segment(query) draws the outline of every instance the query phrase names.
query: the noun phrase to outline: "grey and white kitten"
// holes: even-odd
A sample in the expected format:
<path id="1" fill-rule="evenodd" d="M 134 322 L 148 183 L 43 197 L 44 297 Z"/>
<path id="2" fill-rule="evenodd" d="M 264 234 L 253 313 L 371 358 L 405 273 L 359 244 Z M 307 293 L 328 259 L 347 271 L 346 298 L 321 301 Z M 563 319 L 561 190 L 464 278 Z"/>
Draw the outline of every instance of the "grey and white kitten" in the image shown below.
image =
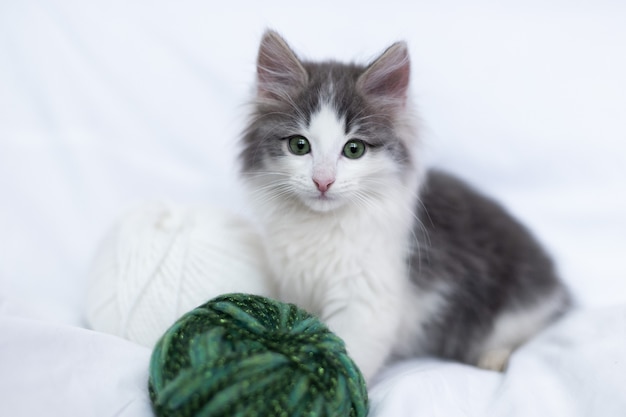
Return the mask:
<path id="1" fill-rule="evenodd" d="M 279 298 L 294 303 L 318 315 L 346 342 L 347 350 L 369 381 L 388 359 L 431 354 L 491 369 L 503 369 L 512 351 L 562 314 L 570 303 L 569 295 L 555 274 L 551 260 L 528 231 L 497 204 L 459 180 L 442 172 L 424 170 L 419 160 L 419 143 L 409 96 L 410 61 L 406 43 L 395 43 L 369 65 L 301 61 L 277 33 L 267 30 L 262 39 L 258 55 L 254 111 L 242 139 L 242 175 L 263 228 Z"/>

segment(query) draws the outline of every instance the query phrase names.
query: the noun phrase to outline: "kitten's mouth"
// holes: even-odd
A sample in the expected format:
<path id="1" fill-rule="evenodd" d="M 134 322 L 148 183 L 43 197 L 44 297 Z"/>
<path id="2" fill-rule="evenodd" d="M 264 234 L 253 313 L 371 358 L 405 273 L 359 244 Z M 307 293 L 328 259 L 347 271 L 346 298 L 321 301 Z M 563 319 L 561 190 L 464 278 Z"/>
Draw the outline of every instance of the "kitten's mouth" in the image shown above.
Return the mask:
<path id="1" fill-rule="evenodd" d="M 306 205 L 310 208 L 315 211 L 324 212 L 329 211 L 335 209 L 338 205 L 339 200 L 335 197 L 324 192 L 321 192 L 309 197 L 304 201 Z"/>

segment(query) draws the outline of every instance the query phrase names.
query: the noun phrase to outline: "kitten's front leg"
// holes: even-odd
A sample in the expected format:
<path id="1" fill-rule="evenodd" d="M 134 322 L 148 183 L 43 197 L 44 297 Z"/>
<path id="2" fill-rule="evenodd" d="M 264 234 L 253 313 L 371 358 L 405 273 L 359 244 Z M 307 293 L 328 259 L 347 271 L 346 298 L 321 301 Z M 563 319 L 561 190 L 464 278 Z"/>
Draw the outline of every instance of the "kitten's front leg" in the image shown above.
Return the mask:
<path id="1" fill-rule="evenodd" d="M 360 370 L 366 382 L 370 383 L 372 379 L 385 363 L 392 349 L 395 340 L 400 319 L 397 308 L 387 305 L 366 304 L 363 300 L 356 300 L 345 305 L 341 310 L 327 318 L 322 317 L 330 329 L 343 339 L 348 353 Z"/>

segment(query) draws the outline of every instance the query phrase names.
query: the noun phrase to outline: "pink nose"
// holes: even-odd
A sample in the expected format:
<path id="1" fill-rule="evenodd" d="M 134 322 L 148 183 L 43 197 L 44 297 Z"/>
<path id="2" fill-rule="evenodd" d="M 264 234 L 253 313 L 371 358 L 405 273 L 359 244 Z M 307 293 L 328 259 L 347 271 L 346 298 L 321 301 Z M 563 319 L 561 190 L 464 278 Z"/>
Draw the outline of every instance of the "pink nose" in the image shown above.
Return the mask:
<path id="1" fill-rule="evenodd" d="M 313 178 L 313 181 L 317 187 L 320 192 L 326 192 L 334 182 L 334 178 L 330 179 L 322 178 L 324 179 L 317 178 Z"/>

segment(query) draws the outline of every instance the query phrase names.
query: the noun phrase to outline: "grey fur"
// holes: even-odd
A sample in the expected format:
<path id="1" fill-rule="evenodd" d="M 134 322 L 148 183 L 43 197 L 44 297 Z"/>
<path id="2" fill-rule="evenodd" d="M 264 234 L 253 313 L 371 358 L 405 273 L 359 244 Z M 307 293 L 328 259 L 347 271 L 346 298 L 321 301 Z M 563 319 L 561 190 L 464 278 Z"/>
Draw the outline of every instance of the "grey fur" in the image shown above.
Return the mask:
<path id="1" fill-rule="evenodd" d="M 425 326 L 426 352 L 439 356 L 471 363 L 476 363 L 478 352 L 467 347 L 478 346 L 490 333 L 496 319 L 503 312 L 522 311 L 556 295 L 558 301 L 552 314 L 547 318 L 546 323 L 555 319 L 565 312 L 572 302 L 569 294 L 557 277 L 552 260 L 529 231 L 494 201 L 482 195 L 458 179 L 440 171 L 430 171 L 420 195 L 421 205 L 418 213 L 424 227 L 416 227 L 416 235 L 427 244 L 415 248 L 411 262 L 412 269 L 411 280 L 424 292 L 444 282 L 448 289 L 446 307 Z"/>

